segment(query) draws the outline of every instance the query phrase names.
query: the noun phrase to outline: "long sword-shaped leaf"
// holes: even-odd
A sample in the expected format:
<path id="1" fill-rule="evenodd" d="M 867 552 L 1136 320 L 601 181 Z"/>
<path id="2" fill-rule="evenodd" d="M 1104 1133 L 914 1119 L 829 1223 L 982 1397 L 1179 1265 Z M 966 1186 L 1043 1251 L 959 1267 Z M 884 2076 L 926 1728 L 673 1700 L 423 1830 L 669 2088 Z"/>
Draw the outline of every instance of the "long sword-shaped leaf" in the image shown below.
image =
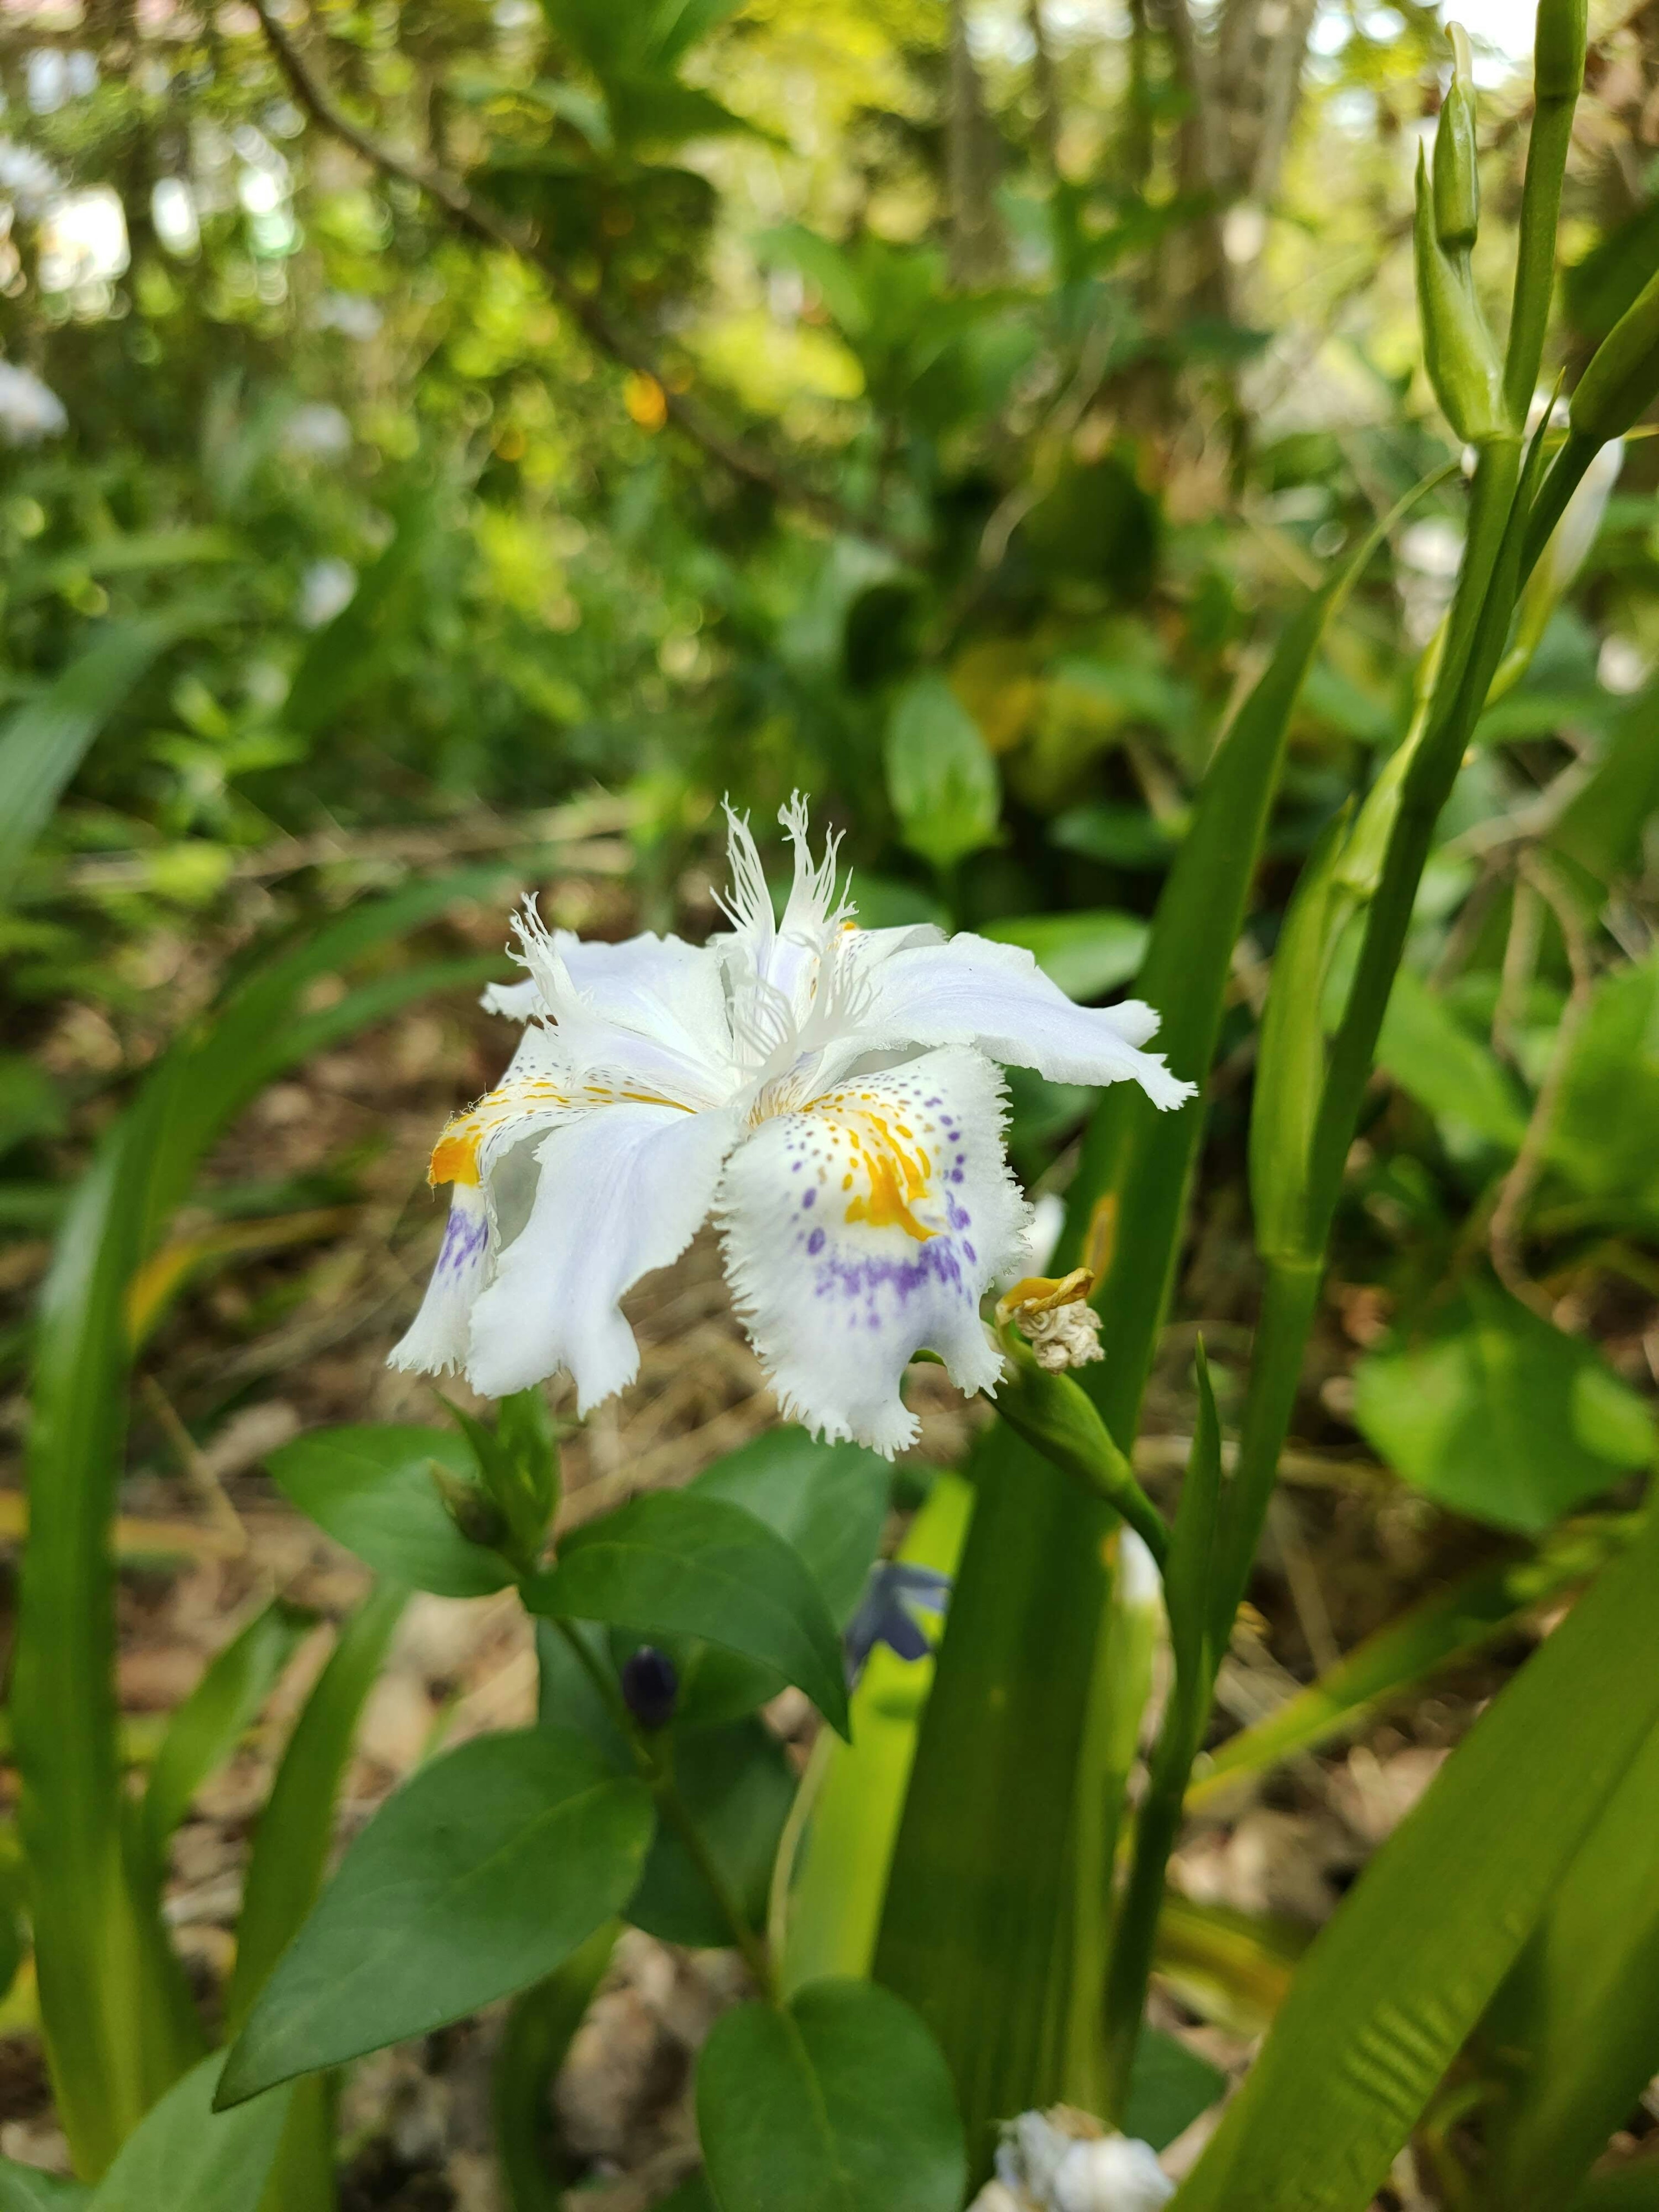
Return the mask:
<path id="1" fill-rule="evenodd" d="M 1116 1733 L 1088 1719 L 1097 1638 L 1109 1586 L 1103 1550 L 1113 1517 L 1001 1427 L 988 1437 L 975 1464 L 980 1493 L 921 1739 L 893 1864 L 877 1959 L 877 1975 L 918 2008 L 940 2040 L 953 2069 L 976 2171 L 988 2162 L 994 2121 L 1058 2096 L 1067 2069 L 1066 2021 L 1090 2016 L 1070 1999 L 1074 1972 L 1098 1985 L 1104 1958 L 1078 1958 L 1072 1919 L 1079 1893 L 1103 1893 L 1110 1872 L 1080 1848 L 1076 1795 L 1101 1786 L 1082 1749 Z M 1177 1074 L 1202 1080 L 1213 1053 L 1230 967 L 1282 762 L 1290 718 L 1334 601 L 1358 564 L 1299 615 L 1216 753 L 1200 794 L 1193 824 L 1161 901 L 1138 988 L 1164 1015 L 1159 1042 Z M 1162 1116 L 1127 1083 L 1107 1091 L 1092 1122 L 1071 1200 L 1066 1242 L 1076 1253 L 1103 1199 L 1115 1205 L 1115 1247 L 1102 1301 L 1110 1351 L 1097 1398 L 1120 1445 L 1128 1446 L 1173 1272 L 1185 1194 L 1202 1127 L 1198 1107 Z"/>
<path id="2" fill-rule="evenodd" d="M 1659 1512 L 1652 1510 L 1631 1550 L 1612 1565 L 1484 1716 L 1413 1813 L 1378 1854 L 1310 1954 L 1248 2081 L 1176 2201 L 1180 2212 L 1231 2212 L 1257 2205 L 1279 2212 L 1363 2212 L 1437 2084 L 1486 2008 L 1630 1765 L 1659 1722 L 1659 1611 L 1652 1599 L 1659 1564 Z"/>
<path id="3" fill-rule="evenodd" d="M 146 1884 L 135 1892 L 123 1848 L 124 1813 L 113 1697 L 113 1569 L 109 1536 L 124 1443 L 131 1353 L 126 1307 L 130 1283 L 188 1190 L 200 1158 L 222 1127 L 283 1065 L 432 987 L 419 969 L 362 987 L 323 1014 L 299 1016 L 301 994 L 312 980 L 419 926 L 484 879 L 477 871 L 357 908 L 230 988 L 217 1009 L 172 1048 L 110 1133 L 68 1210 L 40 1310 L 28 1457 L 31 1528 L 21 1573 L 12 1707 L 21 1785 L 20 1820 L 29 1861 L 43 2022 L 64 2121 L 79 2167 L 96 2177 L 155 2098 L 196 2058 L 200 2039 Z"/>
<path id="4" fill-rule="evenodd" d="M 1631 2115 L 1659 2065 L 1659 1729 L 1648 1737 L 1550 1899 L 1547 1911 L 1489 2014 L 1483 2038 L 1511 2082 L 1511 2095 L 1489 2134 L 1492 2199 L 1508 2212 L 1556 2212 Z"/>

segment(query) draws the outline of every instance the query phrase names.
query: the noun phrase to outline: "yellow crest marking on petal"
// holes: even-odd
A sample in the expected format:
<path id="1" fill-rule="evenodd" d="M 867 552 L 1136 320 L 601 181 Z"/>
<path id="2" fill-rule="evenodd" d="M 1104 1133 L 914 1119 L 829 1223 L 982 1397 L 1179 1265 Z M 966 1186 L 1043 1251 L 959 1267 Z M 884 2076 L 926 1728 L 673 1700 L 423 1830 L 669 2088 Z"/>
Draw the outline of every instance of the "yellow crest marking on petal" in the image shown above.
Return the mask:
<path id="1" fill-rule="evenodd" d="M 915 1241 L 923 1242 L 939 1233 L 917 1218 L 913 1206 L 930 1194 L 932 1164 L 928 1153 L 907 1124 L 887 1119 L 874 1109 L 877 1101 L 868 1093 L 839 1093 L 818 1100 L 811 1109 L 842 1130 L 848 1140 L 849 1168 L 842 1179 L 842 1192 L 848 1193 L 844 1218 L 849 1223 L 863 1222 L 875 1228 L 898 1227 Z"/>
<path id="2" fill-rule="evenodd" d="M 428 1178 L 430 1184 L 453 1183 L 477 1185 L 480 1180 L 478 1154 L 487 1137 L 518 1119 L 568 1103 L 568 1095 L 545 1077 L 520 1078 L 498 1086 L 447 1124 L 431 1155 Z"/>

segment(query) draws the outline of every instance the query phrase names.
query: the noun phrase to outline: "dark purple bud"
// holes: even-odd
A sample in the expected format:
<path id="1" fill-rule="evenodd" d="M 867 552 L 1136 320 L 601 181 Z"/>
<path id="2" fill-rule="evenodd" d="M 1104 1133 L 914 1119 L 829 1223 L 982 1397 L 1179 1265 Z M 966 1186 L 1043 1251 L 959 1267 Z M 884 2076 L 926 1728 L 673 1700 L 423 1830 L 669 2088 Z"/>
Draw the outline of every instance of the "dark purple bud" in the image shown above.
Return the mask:
<path id="1" fill-rule="evenodd" d="M 636 1721 L 647 1730 L 655 1730 L 665 1726 L 673 1715 L 679 1686 L 677 1668 L 665 1653 L 647 1644 L 636 1649 L 623 1663 L 621 1671 L 621 1686 L 625 1703 Z"/>

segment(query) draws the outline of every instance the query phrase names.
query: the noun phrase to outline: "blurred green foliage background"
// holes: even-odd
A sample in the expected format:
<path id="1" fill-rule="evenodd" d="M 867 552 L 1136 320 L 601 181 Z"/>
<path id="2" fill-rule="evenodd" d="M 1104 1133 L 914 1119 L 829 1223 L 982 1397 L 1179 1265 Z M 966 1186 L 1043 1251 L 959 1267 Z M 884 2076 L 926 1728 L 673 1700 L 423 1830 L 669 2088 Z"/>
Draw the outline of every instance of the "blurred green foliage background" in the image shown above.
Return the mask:
<path id="1" fill-rule="evenodd" d="M 847 836 L 866 922 L 929 916 L 1023 942 L 1079 998 L 1127 985 L 1202 764 L 1305 590 L 1452 447 L 1420 374 L 1409 266 L 1410 172 L 1442 94 L 1446 46 L 1432 9 L 1318 0 L 511 0 L 196 9 L 162 0 L 19 0 L 0 17 L 0 756 L 6 1041 L 0 1060 L 0 1221 L 38 1237 L 115 1097 L 253 939 L 313 924 L 358 892 L 467 860 L 497 867 L 468 942 L 493 947 L 510 890 L 586 854 L 599 890 L 560 894 L 575 926 L 708 927 L 721 795 L 766 814 L 799 785 Z M 1493 1374 L 1485 1340 L 1544 1389 L 1527 1331 L 1546 1331 L 1586 1462 L 1492 1519 L 1536 1527 L 1632 1460 L 1628 1386 L 1651 1386 L 1659 972 L 1651 949 L 1659 640 L 1659 456 L 1635 441 L 1592 556 L 1522 682 L 1490 711 L 1443 828 L 1343 1227 L 1352 1346 L 1416 1316 L 1359 1382 L 1358 1413 L 1401 1469 L 1468 1508 L 1451 1433 Z M 1458 555 L 1455 484 L 1398 526 L 1331 634 L 1304 696 L 1213 1091 L 1212 1243 L 1239 1218 L 1242 1107 L 1277 917 L 1314 836 L 1397 742 Z M 1566 197 L 1565 319 L 1551 369 L 1571 371 L 1646 278 L 1659 237 L 1659 8 L 1598 18 Z M 1529 80 L 1486 40 L 1483 258 L 1506 267 Z M 1015 1155 L 1027 1178 L 1060 1177 L 1086 1099 L 1025 1079 L 1015 1085 Z M 1607 1387 L 1583 1445 L 1579 1354 Z M 1413 1426 L 1430 1368 L 1450 1413 Z M 277 1212 L 295 1193 L 241 1194 L 230 1210 Z"/>

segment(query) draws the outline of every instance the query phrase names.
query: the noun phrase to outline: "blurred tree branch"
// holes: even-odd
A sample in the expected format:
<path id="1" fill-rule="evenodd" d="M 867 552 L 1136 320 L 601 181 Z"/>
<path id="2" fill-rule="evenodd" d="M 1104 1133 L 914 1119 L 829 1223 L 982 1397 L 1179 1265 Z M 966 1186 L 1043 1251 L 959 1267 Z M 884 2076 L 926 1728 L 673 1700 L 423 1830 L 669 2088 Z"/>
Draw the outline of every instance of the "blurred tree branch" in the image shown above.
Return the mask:
<path id="1" fill-rule="evenodd" d="M 265 0 L 252 0 L 264 32 L 301 109 L 381 173 L 410 183 L 437 204 L 457 228 L 483 242 L 511 252 L 538 270 L 556 301 L 599 351 L 639 376 L 649 378 L 660 392 L 667 421 L 730 473 L 769 492 L 778 502 L 839 532 L 881 544 L 907 558 L 916 550 L 830 495 L 799 481 L 766 453 L 719 424 L 698 403 L 673 386 L 649 349 L 615 321 L 603 302 L 577 287 L 532 232 L 470 191 L 460 179 L 436 165 L 396 151 L 352 121 L 315 75 L 295 39 Z"/>

